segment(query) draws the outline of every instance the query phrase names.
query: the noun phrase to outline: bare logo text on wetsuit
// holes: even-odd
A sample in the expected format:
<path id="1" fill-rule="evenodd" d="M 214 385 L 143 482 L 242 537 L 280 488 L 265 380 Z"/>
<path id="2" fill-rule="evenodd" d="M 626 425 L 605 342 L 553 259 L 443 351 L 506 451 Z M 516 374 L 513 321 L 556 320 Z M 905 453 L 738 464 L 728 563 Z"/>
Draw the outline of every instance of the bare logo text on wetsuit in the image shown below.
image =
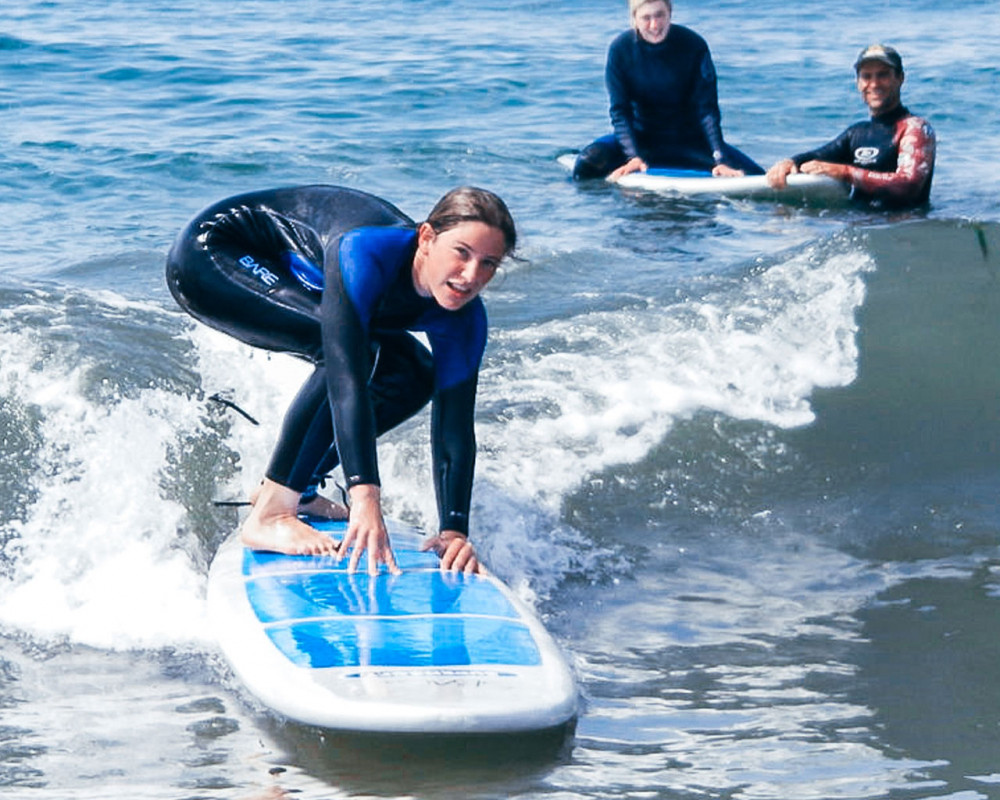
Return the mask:
<path id="1" fill-rule="evenodd" d="M 254 257 L 248 254 L 238 259 L 238 263 L 246 270 L 258 278 L 261 282 L 270 287 L 275 285 L 280 281 L 279 276 L 269 270 L 254 259 Z"/>

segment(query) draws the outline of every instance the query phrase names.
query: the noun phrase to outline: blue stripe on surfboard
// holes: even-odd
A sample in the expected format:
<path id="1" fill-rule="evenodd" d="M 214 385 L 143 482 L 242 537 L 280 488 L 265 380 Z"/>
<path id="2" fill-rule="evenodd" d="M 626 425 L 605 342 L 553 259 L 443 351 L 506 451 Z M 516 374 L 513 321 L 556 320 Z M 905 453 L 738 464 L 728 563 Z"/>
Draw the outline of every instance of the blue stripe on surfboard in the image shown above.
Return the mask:
<path id="1" fill-rule="evenodd" d="M 256 551 L 244 548 L 242 574 L 247 577 L 295 572 L 348 571 L 350 558 L 337 559 L 330 556 L 291 556 L 282 554 Z M 403 570 L 418 569 L 436 569 L 441 565 L 437 555 L 431 552 L 423 552 L 393 546 L 393 550 L 397 565 Z M 367 569 L 367 555 L 363 555 L 360 569 Z M 385 570 L 384 566 L 379 568 Z"/>
<path id="2" fill-rule="evenodd" d="M 327 572 L 303 575 L 275 575 L 252 579 L 247 582 L 247 596 L 258 618 L 264 624 L 299 619 L 336 616 L 401 616 L 427 614 L 469 614 L 516 618 L 517 613 L 506 597 L 489 581 L 474 575 L 447 573 L 436 570 L 404 572 L 397 577 L 383 573 L 373 578 L 366 573 Z"/>
<path id="3" fill-rule="evenodd" d="M 711 172 L 699 170 L 678 168 L 658 167 L 649 167 L 644 174 L 648 176 L 655 176 L 673 178 L 712 178 L 713 176 Z"/>
<path id="4" fill-rule="evenodd" d="M 420 617 L 375 620 L 367 619 L 337 619 L 276 626 L 266 629 L 268 635 L 279 650 L 297 666 L 315 669 L 338 667 L 418 667 L 495 666 L 535 666 L 541 663 L 540 654 L 526 626 L 517 622 L 485 618 Z"/>
<path id="5" fill-rule="evenodd" d="M 329 556 L 294 556 L 271 552 L 253 551 L 244 547 L 242 574 L 247 577 L 294 572 L 313 572 L 335 570 L 348 570 L 349 558 L 339 560 Z M 439 558 L 434 552 L 421 552 L 419 548 L 424 538 L 415 533 L 392 537 L 394 558 L 402 570 L 426 568 L 431 569 L 439 567 Z M 339 540 L 347 530 L 347 521 L 306 517 L 306 521 L 315 528 Z M 363 556 L 362 569 L 367 565 L 366 556 Z"/>

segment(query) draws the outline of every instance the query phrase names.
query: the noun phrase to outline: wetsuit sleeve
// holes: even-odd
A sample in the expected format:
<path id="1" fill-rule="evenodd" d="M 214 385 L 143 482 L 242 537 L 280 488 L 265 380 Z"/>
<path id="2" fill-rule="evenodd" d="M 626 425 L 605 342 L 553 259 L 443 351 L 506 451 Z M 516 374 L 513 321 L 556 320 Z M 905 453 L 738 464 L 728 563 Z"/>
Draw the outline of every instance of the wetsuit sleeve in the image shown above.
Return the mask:
<path id="1" fill-rule="evenodd" d="M 854 158 L 851 149 L 851 139 L 853 127 L 847 129 L 837 137 L 821 147 L 792 156 L 791 160 L 795 163 L 796 167 L 801 167 L 805 162 L 815 160 L 833 163 L 850 164 Z"/>
<path id="2" fill-rule="evenodd" d="M 333 275 L 328 274 L 321 307 L 323 348 L 328 384 L 327 388 L 336 432 L 336 444 L 348 488 L 362 483 L 379 485 L 376 451 L 376 429 L 374 411 L 366 385 L 372 370 L 372 360 L 368 334 L 361 322 L 360 315 L 347 294 L 339 270 L 332 270 Z"/>
<path id="3" fill-rule="evenodd" d="M 474 427 L 475 402 L 479 370 L 487 339 L 487 316 L 482 302 L 478 298 L 457 313 L 442 316 L 434 327 L 427 330 L 434 358 L 435 380 L 431 425 L 433 469 L 441 530 L 455 530 L 467 534 L 476 454 L 476 441 Z"/>
<path id="4" fill-rule="evenodd" d="M 474 427 L 474 409 L 478 375 L 474 374 L 465 380 L 438 392 L 434 398 L 431 425 L 433 469 L 441 530 L 455 530 L 468 535 L 469 518 L 476 452 L 476 443 Z"/>
<path id="5" fill-rule="evenodd" d="M 336 445 L 348 488 L 360 484 L 380 484 L 376 452 L 377 429 L 374 409 L 368 386 L 373 368 L 373 358 L 369 332 L 373 309 L 385 291 L 393 272 L 393 264 L 405 256 L 407 251 L 397 252 L 379 238 L 379 229 L 363 229 L 348 233 L 331 247 L 321 306 L 321 331 L 328 392 L 334 423 Z"/>
<path id="6" fill-rule="evenodd" d="M 629 65 L 621 39 L 616 39 L 609 48 L 605 72 L 605 80 L 609 98 L 609 110 L 613 129 L 616 137 L 628 159 L 638 157 L 632 118 L 633 110 L 628 88 L 628 79 Z"/>
<path id="7" fill-rule="evenodd" d="M 718 103 L 717 82 L 717 74 L 709 51 L 706 45 L 701 55 L 696 81 L 691 93 L 691 98 L 696 115 L 712 154 L 713 161 L 718 165 L 724 161 L 723 137 L 721 129 L 721 114 Z"/>
<path id="8" fill-rule="evenodd" d="M 855 166 L 850 166 L 848 179 L 851 184 L 867 194 L 900 205 L 914 204 L 926 199 L 928 184 L 933 173 L 936 145 L 936 137 L 930 125 L 919 117 L 910 116 L 897 122 L 895 139 L 898 150 L 896 171 L 890 172 L 879 172 Z"/>

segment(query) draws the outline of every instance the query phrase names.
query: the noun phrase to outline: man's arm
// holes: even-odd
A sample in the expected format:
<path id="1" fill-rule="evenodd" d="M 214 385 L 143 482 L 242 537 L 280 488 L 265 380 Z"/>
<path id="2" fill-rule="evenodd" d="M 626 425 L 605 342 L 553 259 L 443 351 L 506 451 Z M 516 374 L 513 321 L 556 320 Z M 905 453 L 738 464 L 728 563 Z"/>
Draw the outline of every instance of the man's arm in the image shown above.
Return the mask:
<path id="1" fill-rule="evenodd" d="M 832 167 L 845 166 L 854 159 L 850 151 L 850 135 L 853 128 L 849 128 L 834 139 L 818 148 L 778 161 L 767 171 L 766 175 L 769 185 L 777 189 L 786 188 L 788 175 L 806 171 L 801 169 L 804 164 L 824 163 Z M 842 180 L 846 180 L 846 176 L 830 175 Z"/>

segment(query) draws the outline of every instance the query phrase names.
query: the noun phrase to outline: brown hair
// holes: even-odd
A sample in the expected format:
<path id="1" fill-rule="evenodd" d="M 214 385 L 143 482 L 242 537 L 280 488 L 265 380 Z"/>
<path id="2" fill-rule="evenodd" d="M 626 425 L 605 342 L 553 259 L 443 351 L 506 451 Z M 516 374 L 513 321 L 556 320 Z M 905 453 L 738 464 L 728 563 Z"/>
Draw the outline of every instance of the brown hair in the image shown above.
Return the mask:
<path id="1" fill-rule="evenodd" d="M 437 233 L 448 230 L 464 222 L 481 222 L 500 231 L 504 237 L 507 256 L 511 254 L 516 245 L 517 234 L 513 219 L 504 201 L 497 195 L 487 190 L 469 186 L 462 186 L 449 191 L 437 202 L 425 222 Z"/>

